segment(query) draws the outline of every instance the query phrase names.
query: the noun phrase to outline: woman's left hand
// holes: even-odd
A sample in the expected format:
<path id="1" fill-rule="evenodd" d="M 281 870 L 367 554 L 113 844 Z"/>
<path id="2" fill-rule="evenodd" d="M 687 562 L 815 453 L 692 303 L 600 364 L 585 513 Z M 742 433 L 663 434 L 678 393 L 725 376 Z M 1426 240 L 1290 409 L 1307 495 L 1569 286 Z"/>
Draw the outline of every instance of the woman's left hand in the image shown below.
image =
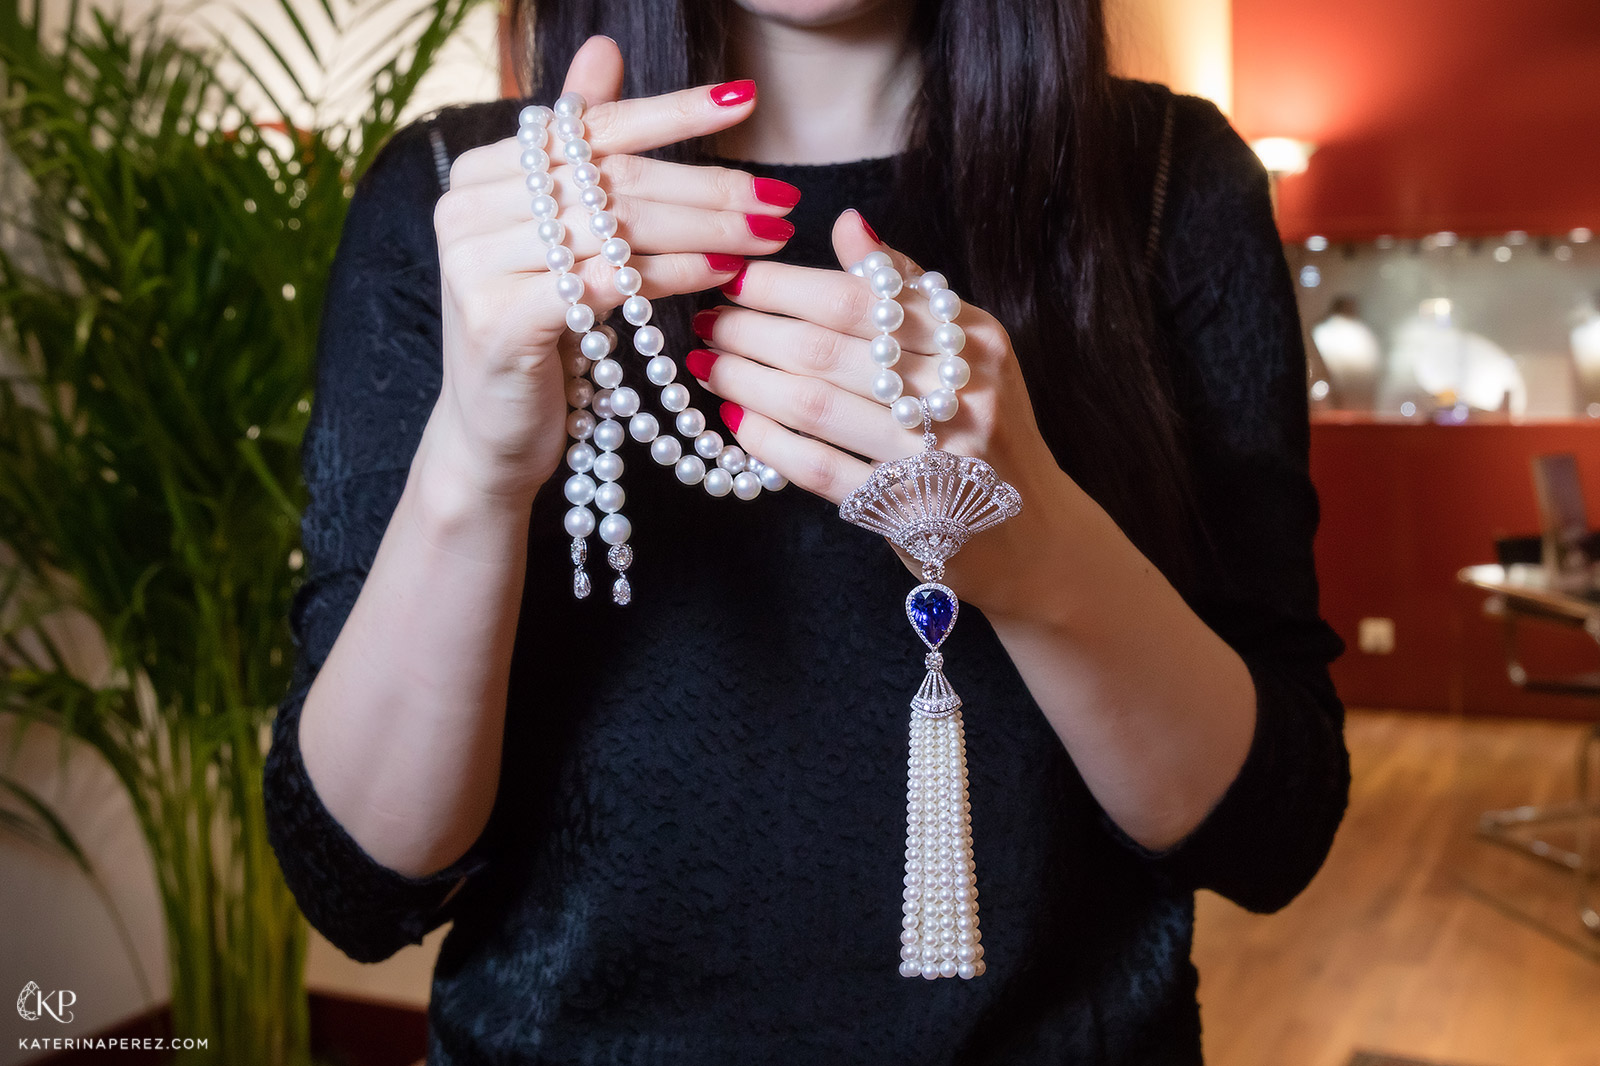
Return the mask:
<path id="1" fill-rule="evenodd" d="M 740 446 L 800 487 L 837 504 L 867 480 L 873 463 L 910 456 L 922 448 L 921 429 L 903 429 L 870 390 L 879 367 L 870 358 L 872 292 L 864 280 L 845 272 L 755 260 L 722 291 L 736 304 L 700 313 L 694 328 L 708 346 L 690 353 L 686 366 L 724 403 L 721 414 Z M 1020 515 L 973 539 L 947 567 L 945 581 L 992 617 L 1050 615 L 1050 605 L 1036 602 L 1040 582 L 1029 577 L 1035 563 L 1061 552 L 1088 496 L 1061 470 L 1042 437 L 1006 330 L 990 315 L 965 302 L 956 320 L 965 332 L 970 381 L 958 391 L 959 411 L 949 422 L 935 424 L 942 449 L 985 460 L 1022 494 Z M 903 351 L 894 369 L 904 379 L 906 395 L 924 396 L 940 387 L 933 335 L 936 325 L 924 298 L 908 291 L 900 297 L 906 321 L 894 335 Z M 874 250 L 888 253 L 904 277 L 923 272 L 905 256 L 883 246 L 855 211 L 847 211 L 836 221 L 832 241 L 842 264 L 855 263 Z M 901 551 L 901 558 L 915 574 L 921 566 Z"/>

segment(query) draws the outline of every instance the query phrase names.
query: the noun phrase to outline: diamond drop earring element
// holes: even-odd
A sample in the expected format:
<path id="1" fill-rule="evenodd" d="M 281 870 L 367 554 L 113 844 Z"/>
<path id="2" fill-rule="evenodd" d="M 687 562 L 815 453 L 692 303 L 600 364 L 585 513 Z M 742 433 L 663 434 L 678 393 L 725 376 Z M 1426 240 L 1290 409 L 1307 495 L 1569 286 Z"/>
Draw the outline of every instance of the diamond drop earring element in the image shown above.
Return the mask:
<path id="1" fill-rule="evenodd" d="M 942 583 L 945 565 L 973 535 L 1020 513 L 1021 496 L 984 461 L 939 450 L 932 424 L 952 418 L 958 409 L 955 393 L 970 378 L 970 370 L 958 354 L 966 338 L 954 321 L 961 306 L 941 275 L 929 272 L 909 283 L 927 296 L 936 321 L 935 343 L 941 350 L 940 389 L 921 399 L 902 395 L 903 381 L 890 369 L 900 356 L 892 334 L 904 320 L 902 307 L 887 308 L 905 283 L 885 253 L 877 252 L 851 268 L 851 273 L 868 278 L 879 301 L 872 313 L 881 335 L 872 342 L 872 357 L 882 367 L 872 389 L 901 425 L 923 428 L 923 450 L 908 458 L 879 464 L 865 483 L 842 501 L 839 514 L 846 521 L 888 538 L 920 563 L 924 580 L 905 597 L 905 616 L 927 648 L 925 678 L 911 702 L 904 891 L 899 973 L 907 977 L 971 979 L 986 972 L 978 923 L 978 906 L 961 699 L 945 676 L 942 646 L 954 627 L 961 606 L 953 590 Z"/>

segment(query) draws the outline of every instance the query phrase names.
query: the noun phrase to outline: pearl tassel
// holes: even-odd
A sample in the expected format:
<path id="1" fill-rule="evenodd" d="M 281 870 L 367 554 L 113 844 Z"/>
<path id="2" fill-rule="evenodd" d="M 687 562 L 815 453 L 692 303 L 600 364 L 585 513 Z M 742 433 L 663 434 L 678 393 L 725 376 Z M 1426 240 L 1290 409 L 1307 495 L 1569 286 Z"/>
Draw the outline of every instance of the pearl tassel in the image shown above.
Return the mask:
<path id="1" fill-rule="evenodd" d="M 963 725 L 959 709 L 939 718 L 911 715 L 908 768 L 905 882 L 899 973 L 907 977 L 971 979 L 984 973 L 983 951 L 980 940 Z"/>

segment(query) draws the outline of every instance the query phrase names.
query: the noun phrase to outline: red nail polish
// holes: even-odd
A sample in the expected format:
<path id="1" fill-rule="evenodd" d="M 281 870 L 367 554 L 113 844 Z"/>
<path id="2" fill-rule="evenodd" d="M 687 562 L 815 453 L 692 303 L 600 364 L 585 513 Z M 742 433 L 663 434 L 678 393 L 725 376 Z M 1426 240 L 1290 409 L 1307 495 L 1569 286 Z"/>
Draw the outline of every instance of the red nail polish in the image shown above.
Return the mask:
<path id="1" fill-rule="evenodd" d="M 705 257 L 711 270 L 718 273 L 725 273 L 738 271 L 744 264 L 745 260 L 742 256 L 714 253 L 707 253 Z"/>
<path id="2" fill-rule="evenodd" d="M 744 416 L 744 409 L 740 406 L 731 402 L 724 402 L 719 409 L 723 420 L 731 432 L 737 433 L 739 427 Z"/>
<path id="3" fill-rule="evenodd" d="M 685 366 L 696 379 L 702 382 L 708 381 L 712 366 L 719 356 L 716 352 L 706 349 L 693 349 L 685 356 Z"/>
<path id="4" fill-rule="evenodd" d="M 752 234 L 759 239 L 773 241 L 787 241 L 795 232 L 795 226 L 786 220 L 764 215 L 747 214 L 746 219 L 748 228 Z"/>
<path id="5" fill-rule="evenodd" d="M 710 91 L 711 98 L 717 105 L 725 107 L 735 106 L 752 100 L 756 94 L 756 86 L 754 81 L 746 79 L 726 82 L 714 86 Z"/>
<path id="6" fill-rule="evenodd" d="M 755 177 L 753 181 L 754 195 L 759 202 L 782 207 L 793 207 L 800 201 L 801 193 L 798 188 L 788 183 L 768 177 Z"/>
<path id="7" fill-rule="evenodd" d="M 692 331 L 703 340 L 710 341 L 714 323 L 721 312 L 718 308 L 699 311 L 692 319 Z"/>
<path id="8" fill-rule="evenodd" d="M 737 297 L 741 292 L 748 268 L 748 263 L 740 268 L 733 278 L 721 286 L 721 290 L 730 297 Z"/>
<path id="9" fill-rule="evenodd" d="M 857 210 L 858 219 L 863 229 L 874 242 L 883 243 L 873 229 L 863 216 Z"/>

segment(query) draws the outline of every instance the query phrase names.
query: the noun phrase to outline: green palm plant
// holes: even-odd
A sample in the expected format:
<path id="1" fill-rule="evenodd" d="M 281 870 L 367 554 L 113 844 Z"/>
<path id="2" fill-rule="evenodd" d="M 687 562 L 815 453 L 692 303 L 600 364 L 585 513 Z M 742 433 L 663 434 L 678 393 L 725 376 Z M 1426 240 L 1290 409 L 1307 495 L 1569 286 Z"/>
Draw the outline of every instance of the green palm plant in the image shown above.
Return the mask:
<path id="1" fill-rule="evenodd" d="M 298 577 L 299 443 L 307 419 L 320 303 L 354 181 L 395 127 L 426 70 L 477 0 L 408 0 L 407 17 L 370 52 L 343 63 L 342 91 L 360 94 L 357 118 L 285 125 L 317 77 L 327 96 L 342 84 L 328 49 L 384 4 L 278 1 L 293 32 L 281 40 L 251 24 L 254 63 L 223 39 L 195 45 L 161 12 L 130 27 L 101 13 L 81 21 L 74 3 L 63 35 L 40 31 L 47 0 L 0 0 L 0 173 L 5 191 L 0 249 L 0 710 L 18 729 L 43 721 L 99 753 L 127 791 L 155 868 L 166 925 L 174 1034 L 209 1039 L 206 1050 L 180 1052 L 179 1061 L 281 1066 L 308 1061 L 304 926 L 267 843 L 260 784 L 270 718 L 290 679 L 288 612 Z M 48 806 L 16 780 L 0 774 L 0 823 L 62 847 L 92 876 L 92 868 Z M 82 677 L 42 620 L 60 611 L 88 618 L 103 639 L 111 669 L 105 678 Z M 274 98 L 287 84 L 300 100 Z"/>

